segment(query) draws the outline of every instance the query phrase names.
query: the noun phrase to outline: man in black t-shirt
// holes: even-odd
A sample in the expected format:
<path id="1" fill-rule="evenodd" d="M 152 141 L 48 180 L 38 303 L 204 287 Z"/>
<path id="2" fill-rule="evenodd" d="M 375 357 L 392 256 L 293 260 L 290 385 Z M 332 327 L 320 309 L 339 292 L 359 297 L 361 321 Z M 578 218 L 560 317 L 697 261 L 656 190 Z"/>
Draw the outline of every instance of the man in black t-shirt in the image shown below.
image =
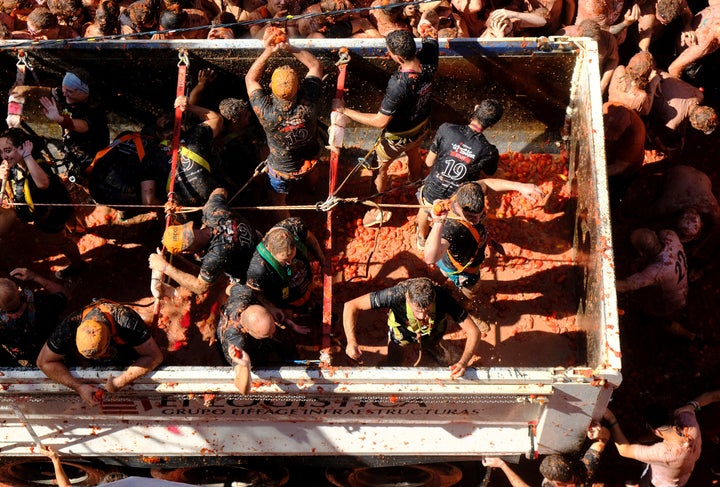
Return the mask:
<path id="1" fill-rule="evenodd" d="M 182 271 L 167 262 L 161 254 L 154 253 L 149 256 L 149 266 L 153 271 L 153 279 L 159 279 L 163 273 L 195 294 L 203 294 L 224 273 L 235 281 L 244 282 L 246 278 L 247 268 L 256 245 L 259 240 L 259 236 L 244 218 L 231 212 L 227 204 L 227 193 L 222 187 L 213 191 L 203 209 L 203 222 L 201 228 L 194 229 L 194 222 L 189 222 L 183 225 L 172 225 L 167 228 L 163 237 L 163 244 L 170 253 L 177 254 L 184 252 L 191 253 L 204 252 L 201 261 L 201 269 L 197 277 Z M 163 288 L 162 293 L 167 294 L 167 290 Z"/>
<path id="2" fill-rule="evenodd" d="M 430 106 L 433 78 L 437 70 L 439 58 L 439 48 L 437 40 L 437 17 L 433 17 L 434 25 L 424 15 L 419 24 L 425 27 L 422 31 L 428 36 L 422 39 L 422 49 L 416 52 L 415 40 L 412 33 L 402 30 L 390 32 L 386 37 L 388 53 L 391 59 L 399 64 L 398 70 L 393 73 L 388 83 L 385 96 L 377 113 L 366 113 L 340 106 L 334 102 L 334 109 L 354 121 L 369 126 L 384 129 L 374 148 L 379 168 L 374 182 L 377 193 L 383 193 L 389 186 L 388 173 L 389 163 L 403 154 L 407 154 L 409 177 L 412 182 L 420 178 L 422 161 L 419 150 L 429 129 Z M 365 215 L 364 222 L 366 226 L 378 225 L 389 218 L 390 212 L 372 209 Z"/>
<path id="3" fill-rule="evenodd" d="M 267 30 L 264 40 L 265 49 L 254 62 L 246 74 L 246 86 L 251 105 L 266 134 L 270 153 L 266 161 L 271 188 L 271 197 L 273 205 L 284 206 L 288 194 L 296 182 L 307 177 L 315 166 L 320 148 L 316 135 L 323 70 L 320 61 L 308 51 L 298 49 L 284 42 L 276 45 L 272 45 L 273 38 Z M 281 66 L 273 72 L 270 85 L 272 94 L 267 94 L 259 82 L 271 55 L 287 51 L 308 68 L 308 73 L 304 80 L 300 83 L 296 72 L 289 66 Z M 278 212 L 285 217 L 290 217 L 286 209 Z"/>
<path id="4" fill-rule="evenodd" d="M 37 365 L 49 378 L 76 391 L 87 404 L 92 406 L 101 403 L 101 398 L 96 396 L 96 388 L 79 380 L 70 373 L 68 366 L 73 365 L 86 366 L 90 365 L 129 366 L 119 377 L 109 376 L 105 384 L 105 390 L 110 393 L 116 392 L 135 380 L 156 368 L 163 360 L 162 353 L 153 338 L 150 330 L 140 316 L 131 308 L 108 301 L 96 301 L 81 311 L 73 313 L 64 319 L 56 328 L 43 347 L 37 359 Z"/>
<path id="5" fill-rule="evenodd" d="M 323 264 L 324 256 L 318 241 L 301 219 L 294 217 L 280 222 L 268 231 L 260 244 L 258 244 L 250 262 L 247 273 L 247 285 L 258 293 L 264 304 L 270 307 L 274 315 L 281 309 L 303 306 L 308 302 L 312 288 L 313 277 L 310 262 L 313 256 Z"/>
<path id="6" fill-rule="evenodd" d="M 214 159 L 212 147 L 213 141 L 220 133 L 223 123 L 223 117 L 218 113 L 203 107 L 189 103 L 187 96 L 180 96 L 175 101 L 174 106 L 190 113 L 202 121 L 183 133 L 178 156 L 177 170 L 174 183 L 175 202 L 181 206 L 199 206 L 204 204 L 208 199 L 213 191 L 221 186 L 213 175 L 213 169 L 217 164 Z M 171 167 L 171 136 L 160 144 L 165 147 L 168 159 L 168 175 Z M 164 120 L 158 123 L 168 128 L 170 120 Z M 162 139 L 171 134 L 169 132 L 161 135 Z"/>
<path id="7" fill-rule="evenodd" d="M 453 197 L 440 207 L 441 211 L 436 213 L 436 204 L 432 212 L 433 224 L 423 252 L 426 263 L 435 265 L 469 298 L 473 298 L 480 279 L 480 266 L 484 260 L 486 247 L 489 240 L 483 221 L 485 214 L 485 190 L 504 191 L 514 190 L 537 202 L 543 195 L 542 190 L 534 184 L 516 182 L 493 178 L 487 178 L 478 181 L 468 182 L 461 185 Z M 494 248 L 503 253 L 502 247 L 495 243 Z"/>
<path id="8" fill-rule="evenodd" d="M 71 167 L 72 172 L 77 176 L 84 176 L 83 172 L 92 162 L 97 152 L 108 145 L 110 137 L 107 122 L 106 110 L 95 97 L 91 97 L 90 82 L 90 74 L 80 69 L 73 69 L 65 74 L 60 88 L 50 88 L 38 86 L 16 86 L 11 92 L 16 96 L 34 95 L 39 96 L 45 116 L 50 120 L 59 124 L 62 129 L 64 144 L 67 152 L 65 157 Z"/>
<path id="9" fill-rule="evenodd" d="M 476 106 L 468 125 L 460 125 L 445 123 L 440 126 L 428 152 L 425 163 L 431 169 L 417 195 L 421 204 L 430 205 L 437 199 L 448 199 L 454 194 L 462 183 L 479 179 L 481 174 L 492 176 L 497 170 L 499 155 L 497 148 L 488 142 L 483 132 L 499 121 L 503 113 L 502 107 L 499 101 L 492 99 L 486 99 Z M 429 220 L 430 213 L 427 208 L 420 208 L 417 217 L 417 240 L 419 249 L 423 250 L 425 240 L 429 232 Z"/>
<path id="10" fill-rule="evenodd" d="M 3 349 L 0 353 L 2 366 L 33 366 L 42 346 L 58 322 L 61 313 L 68 304 L 67 290 L 56 282 L 49 280 L 26 268 L 17 268 L 10 272 L 11 277 L 24 282 L 33 282 L 43 287 L 45 291 L 34 291 L 26 287 L 20 288 L 10 279 L 0 279 L 0 341 Z"/>
<path id="11" fill-rule="evenodd" d="M 459 360 L 449 365 L 452 379 L 461 377 L 465 372 L 475 352 L 480 336 L 478 329 L 470 318 L 466 310 L 443 288 L 434 284 L 427 278 L 416 278 L 407 280 L 393 287 L 363 295 L 345 303 L 343 311 L 343 324 L 347 340 L 346 354 L 352 359 L 358 360 L 362 354 L 356 336 L 356 325 L 360 311 L 383 308 L 390 308 L 389 320 L 388 357 L 388 365 L 398 365 L 399 348 L 414 343 L 419 343 L 422 349 L 437 357 L 441 357 L 445 354 L 438 346 L 447 329 L 447 317 L 450 316 L 462 329 L 466 334 L 465 348 Z"/>
<path id="12" fill-rule="evenodd" d="M 279 328 L 271 311 L 264 307 L 254 294 L 253 290 L 242 284 L 236 284 L 230 287 L 228 300 L 223 309 L 217 331 L 218 340 L 226 360 L 230 364 L 235 363 L 235 384 L 241 392 L 245 392 L 247 372 L 245 368 L 250 366 L 250 360 L 254 366 L 271 366 L 286 365 L 297 358 L 297 350 L 286 328 Z M 297 325 L 290 320 L 283 320 L 283 324 L 291 328 L 295 333 L 304 334 L 308 332 L 308 328 Z M 238 358 L 245 358 L 245 363 L 238 363 Z"/>
<path id="13" fill-rule="evenodd" d="M 89 175 L 88 186 L 91 195 L 96 202 L 109 206 L 118 205 L 163 205 L 165 186 L 168 175 L 168 157 L 154 138 L 135 132 L 126 132 L 118 136 L 110 145 L 99 152 L 88 170 Z"/>

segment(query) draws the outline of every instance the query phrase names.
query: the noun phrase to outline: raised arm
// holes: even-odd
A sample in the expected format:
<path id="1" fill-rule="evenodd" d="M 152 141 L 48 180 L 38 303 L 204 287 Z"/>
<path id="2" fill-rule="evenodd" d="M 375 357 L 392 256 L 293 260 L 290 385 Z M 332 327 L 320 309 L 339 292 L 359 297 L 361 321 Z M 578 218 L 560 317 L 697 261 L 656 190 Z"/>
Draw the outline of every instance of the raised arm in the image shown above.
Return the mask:
<path id="1" fill-rule="evenodd" d="M 635 458 L 634 449 L 634 445 L 630 444 L 623 432 L 613 412 L 609 409 L 607 409 L 604 415 L 604 419 L 608 422 L 608 430 L 610 431 L 612 438 L 615 443 L 618 453 L 622 456 L 628 458 Z"/>
<path id="2" fill-rule="evenodd" d="M 347 341 L 346 354 L 351 358 L 355 360 L 359 359 L 362 353 L 358 344 L 355 331 L 356 328 L 358 312 L 371 309 L 370 293 L 368 293 L 345 303 L 343 310 L 343 326 Z"/>
<path id="3" fill-rule="evenodd" d="M 716 402 L 720 401 L 720 390 L 715 390 L 713 391 L 709 391 L 702 394 L 696 397 L 693 402 L 696 403 L 696 408 L 704 407 Z"/>
<path id="4" fill-rule="evenodd" d="M 200 119 L 202 123 L 209 126 L 212 130 L 214 139 L 220 134 L 224 120 L 220 114 L 209 109 L 196 105 L 190 104 L 187 96 L 181 96 L 176 99 L 174 104 L 175 108 L 180 108 L 182 112 L 188 111 Z"/>
<path id="5" fill-rule="evenodd" d="M 292 55 L 308 68 L 308 76 L 313 76 L 322 79 L 323 73 L 322 65 L 316 57 L 307 50 L 302 50 L 288 44 L 286 44 L 285 47 Z"/>
<path id="6" fill-rule="evenodd" d="M 39 275 L 35 272 L 26 268 L 16 268 L 10 272 L 10 275 L 15 278 L 24 282 L 32 281 L 41 286 L 48 292 L 52 294 L 57 293 L 61 293 L 69 298 L 69 294 L 63 286 L 56 282 L 45 278 Z"/>
<path id="7" fill-rule="evenodd" d="M 193 88 L 188 96 L 188 103 L 192 105 L 199 105 L 202 94 L 207 87 L 207 85 L 213 81 L 216 76 L 214 70 L 210 68 L 199 70 L 197 84 Z"/>
<path id="8" fill-rule="evenodd" d="M 32 154 L 33 145 L 31 141 L 27 140 L 20 146 L 18 151 L 22 157 L 33 180 L 38 189 L 48 189 L 50 182 L 50 180 L 47 174 L 39 165 Z"/>
<path id="9" fill-rule="evenodd" d="M 249 69 L 245 77 L 246 89 L 249 96 L 255 91 L 262 89 L 260 82 L 261 77 L 266 67 L 268 61 L 277 48 L 266 45 L 265 50 L 258 56 Z"/>
<path id="10" fill-rule="evenodd" d="M 39 447 L 40 454 L 41 453 L 50 459 L 53 465 L 56 482 L 57 487 L 72 487 L 72 484 L 63 467 L 58 453 L 51 447 L 43 445 Z"/>

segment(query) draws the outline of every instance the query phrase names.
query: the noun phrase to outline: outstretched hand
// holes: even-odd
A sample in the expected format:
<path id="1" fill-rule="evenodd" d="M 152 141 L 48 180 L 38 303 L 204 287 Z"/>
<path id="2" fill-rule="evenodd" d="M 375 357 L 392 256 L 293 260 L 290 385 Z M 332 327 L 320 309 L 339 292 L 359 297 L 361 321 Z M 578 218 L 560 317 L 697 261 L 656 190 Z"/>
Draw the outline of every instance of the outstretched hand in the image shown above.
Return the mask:
<path id="1" fill-rule="evenodd" d="M 46 117 L 51 120 L 59 123 L 63 120 L 63 116 L 60 113 L 57 104 L 53 98 L 45 97 L 41 97 L 40 102 L 43 107 L 43 112 Z"/>

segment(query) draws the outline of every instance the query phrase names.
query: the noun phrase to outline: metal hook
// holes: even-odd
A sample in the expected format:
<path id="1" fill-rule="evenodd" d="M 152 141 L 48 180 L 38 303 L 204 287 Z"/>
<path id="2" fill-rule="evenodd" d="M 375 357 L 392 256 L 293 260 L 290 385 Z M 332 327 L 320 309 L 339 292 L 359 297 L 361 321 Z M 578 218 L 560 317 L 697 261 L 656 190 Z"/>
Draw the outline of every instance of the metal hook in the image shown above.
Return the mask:
<path id="1" fill-rule="evenodd" d="M 183 65 L 188 66 L 189 62 L 188 53 L 186 49 L 179 49 L 178 54 L 179 60 L 177 66 L 181 66 Z"/>
<path id="2" fill-rule="evenodd" d="M 350 61 L 350 54 L 348 48 L 344 47 L 343 47 L 339 49 L 339 58 L 335 65 L 338 66 L 345 64 L 348 64 Z"/>
<path id="3" fill-rule="evenodd" d="M 18 62 L 17 60 L 16 66 L 24 66 L 30 68 L 28 69 L 32 69 L 32 68 L 30 64 L 27 60 L 27 56 L 25 52 L 23 50 L 19 50 L 18 53 Z"/>

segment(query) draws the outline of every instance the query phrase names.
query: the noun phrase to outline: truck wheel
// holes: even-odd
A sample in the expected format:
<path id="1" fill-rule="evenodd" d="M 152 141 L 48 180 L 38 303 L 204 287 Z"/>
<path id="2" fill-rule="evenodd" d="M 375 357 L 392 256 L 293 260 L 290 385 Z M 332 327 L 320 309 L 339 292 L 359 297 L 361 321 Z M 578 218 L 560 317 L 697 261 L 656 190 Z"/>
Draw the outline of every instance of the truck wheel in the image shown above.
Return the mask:
<path id="1" fill-rule="evenodd" d="M 177 469 L 173 470 L 152 469 L 151 474 L 153 478 L 196 485 L 201 485 L 209 487 L 223 487 L 230 484 L 251 487 L 255 486 L 270 487 L 281 487 L 289 481 L 289 473 L 285 467 L 274 465 L 272 467 L 230 466 L 216 465 L 218 466 L 203 466 Z"/>
<path id="2" fill-rule="evenodd" d="M 367 467 L 352 469 L 326 469 L 326 478 L 334 485 L 341 487 L 450 487 L 456 485 L 462 478 L 462 471 L 457 467 L 448 463 L 438 463 L 434 464 L 426 464 L 369 468 Z"/>
<path id="3" fill-rule="evenodd" d="M 0 487 L 28 487 L 53 485 L 55 478 L 52 462 L 48 460 L 34 460 L 23 460 L 9 463 L 0 467 Z M 76 487 L 87 487 L 96 486 L 107 473 L 86 463 L 61 461 L 63 467 L 72 485 Z"/>

